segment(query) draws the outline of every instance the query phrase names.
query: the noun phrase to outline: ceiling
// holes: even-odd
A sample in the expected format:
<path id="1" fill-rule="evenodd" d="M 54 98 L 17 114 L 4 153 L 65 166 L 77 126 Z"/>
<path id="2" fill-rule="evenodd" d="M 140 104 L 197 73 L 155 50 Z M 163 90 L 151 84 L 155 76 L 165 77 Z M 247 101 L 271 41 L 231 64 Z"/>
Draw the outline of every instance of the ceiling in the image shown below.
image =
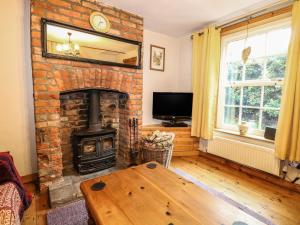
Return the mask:
<path id="1" fill-rule="evenodd" d="M 228 18 L 242 14 L 257 8 L 263 7 L 273 2 L 279 2 L 275 0 L 103 0 L 104 3 L 138 15 L 144 18 L 144 25 L 146 29 L 173 36 L 181 36 L 197 30 L 208 24 L 218 21 L 223 18 Z"/>

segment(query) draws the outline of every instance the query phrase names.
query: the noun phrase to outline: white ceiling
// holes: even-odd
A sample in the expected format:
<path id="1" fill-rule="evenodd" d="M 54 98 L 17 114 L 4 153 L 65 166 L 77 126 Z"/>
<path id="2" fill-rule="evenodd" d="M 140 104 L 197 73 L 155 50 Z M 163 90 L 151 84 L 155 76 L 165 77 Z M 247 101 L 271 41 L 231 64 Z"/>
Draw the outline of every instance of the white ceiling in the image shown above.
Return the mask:
<path id="1" fill-rule="evenodd" d="M 144 24 L 145 28 L 154 31 L 167 34 L 173 36 L 180 36 L 197 30 L 208 24 L 218 21 L 223 18 L 228 18 L 231 16 L 237 16 L 238 14 L 245 13 L 256 8 L 262 7 L 272 2 L 276 2 L 276 0 L 103 0 L 104 3 L 144 17 Z"/>

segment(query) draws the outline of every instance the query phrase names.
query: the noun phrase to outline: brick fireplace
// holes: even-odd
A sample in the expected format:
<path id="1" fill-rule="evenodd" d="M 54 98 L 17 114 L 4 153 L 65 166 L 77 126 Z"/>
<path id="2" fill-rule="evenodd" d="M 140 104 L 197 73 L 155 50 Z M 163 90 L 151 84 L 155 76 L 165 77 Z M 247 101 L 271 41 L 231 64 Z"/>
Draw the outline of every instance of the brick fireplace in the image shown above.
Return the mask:
<path id="1" fill-rule="evenodd" d="M 117 36 L 143 42 L 143 19 L 138 16 L 113 7 L 100 4 L 98 0 L 31 0 L 31 35 L 32 57 L 32 71 L 34 86 L 35 119 L 36 133 L 36 146 L 38 162 L 38 170 L 41 190 L 45 190 L 50 184 L 63 176 L 63 170 L 71 167 L 73 154 L 70 140 L 72 132 L 87 128 L 88 123 L 87 89 L 107 90 L 100 95 L 100 110 L 102 126 L 107 126 L 116 129 L 116 138 L 117 162 L 126 166 L 130 163 L 128 118 L 138 117 L 140 127 L 142 119 L 142 70 L 124 68 L 64 60 L 46 58 L 42 57 L 41 42 L 41 17 L 92 30 L 89 22 L 89 15 L 94 11 L 98 11 L 106 15 L 112 25 L 108 33 Z M 119 97 L 115 95 L 117 92 L 126 93 L 128 98 L 124 107 L 116 106 L 113 113 L 109 112 L 115 104 L 119 104 Z"/>

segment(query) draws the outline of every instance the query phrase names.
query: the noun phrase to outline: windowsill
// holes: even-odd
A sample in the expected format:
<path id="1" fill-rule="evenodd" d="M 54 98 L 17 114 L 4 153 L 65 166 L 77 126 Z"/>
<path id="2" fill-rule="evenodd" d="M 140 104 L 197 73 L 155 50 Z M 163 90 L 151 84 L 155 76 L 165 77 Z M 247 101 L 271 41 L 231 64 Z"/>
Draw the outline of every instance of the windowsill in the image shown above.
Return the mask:
<path id="1" fill-rule="evenodd" d="M 265 138 L 261 136 L 253 135 L 252 134 L 240 135 L 240 133 L 235 131 L 228 130 L 217 128 L 215 128 L 214 131 L 215 131 L 227 134 L 237 136 L 235 137 L 250 139 L 257 141 L 260 141 L 272 144 L 276 143 L 275 142 L 274 140 L 270 140 Z"/>

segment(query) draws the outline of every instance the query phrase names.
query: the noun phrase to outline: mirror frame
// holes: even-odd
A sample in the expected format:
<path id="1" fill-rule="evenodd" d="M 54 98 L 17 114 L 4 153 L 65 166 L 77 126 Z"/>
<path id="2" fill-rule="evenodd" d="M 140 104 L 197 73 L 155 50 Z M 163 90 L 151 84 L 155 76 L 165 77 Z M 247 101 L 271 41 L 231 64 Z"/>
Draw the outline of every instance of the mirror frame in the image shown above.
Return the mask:
<path id="1" fill-rule="evenodd" d="M 142 69 L 141 61 L 142 51 L 142 42 L 137 41 L 111 35 L 108 34 L 82 28 L 58 22 L 53 20 L 50 20 L 43 18 L 41 20 L 41 26 L 42 56 L 47 58 L 51 58 L 67 60 L 84 62 L 97 64 L 102 65 L 116 66 L 121 67 L 137 69 Z M 70 56 L 60 55 L 52 53 L 49 53 L 47 49 L 47 25 L 52 25 L 74 30 L 86 33 L 103 37 L 118 41 L 119 41 L 135 45 L 139 46 L 138 47 L 138 65 L 132 65 L 113 62 L 98 60 L 86 58 Z"/>

